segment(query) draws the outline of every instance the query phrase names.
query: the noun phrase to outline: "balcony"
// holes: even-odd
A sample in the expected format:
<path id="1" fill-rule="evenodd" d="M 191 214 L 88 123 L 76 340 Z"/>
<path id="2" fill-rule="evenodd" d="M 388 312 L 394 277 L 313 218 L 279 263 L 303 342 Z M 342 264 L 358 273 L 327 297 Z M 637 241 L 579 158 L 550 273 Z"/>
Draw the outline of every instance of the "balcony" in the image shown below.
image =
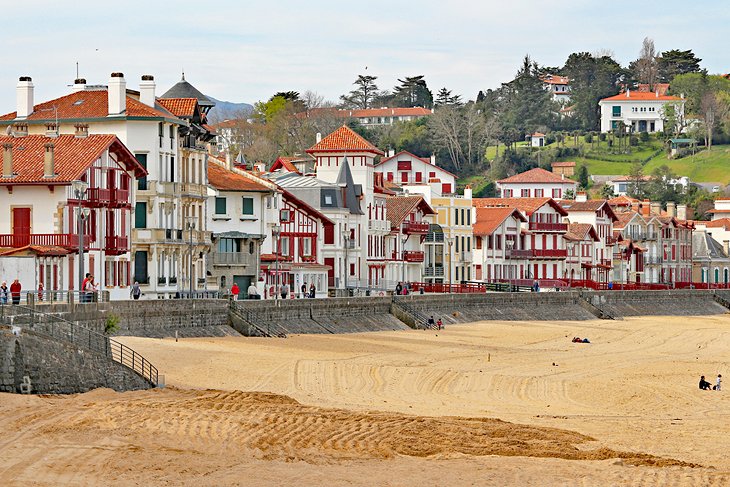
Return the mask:
<path id="1" fill-rule="evenodd" d="M 78 235 L 74 234 L 41 234 L 21 235 L 5 234 L 0 236 L 0 247 L 18 248 L 30 245 L 62 247 L 66 249 L 73 250 L 78 249 Z M 89 244 L 94 241 L 92 236 L 86 235 L 84 239 L 84 249 L 89 250 Z"/>
<path id="2" fill-rule="evenodd" d="M 389 233 L 391 230 L 391 225 L 390 221 L 386 220 L 368 220 L 368 227 L 371 232 L 380 232 Z"/>
<path id="3" fill-rule="evenodd" d="M 529 231 L 556 232 L 567 232 L 567 224 L 563 223 L 541 222 L 537 222 L 529 221 Z"/>
<path id="4" fill-rule="evenodd" d="M 98 188 L 88 188 L 86 195 L 86 204 L 91 207 L 104 207 L 109 206 L 112 197 L 110 189 Z"/>
<path id="5" fill-rule="evenodd" d="M 213 265 L 242 266 L 256 266 L 256 255 L 245 252 L 216 252 L 212 254 L 213 260 Z"/>
<path id="6" fill-rule="evenodd" d="M 662 264 L 663 260 L 664 259 L 660 256 L 656 256 L 644 255 L 644 264 L 648 264 L 653 265 L 658 264 Z"/>
<path id="7" fill-rule="evenodd" d="M 402 228 L 403 233 L 408 235 L 413 234 L 428 234 L 430 225 L 428 222 L 423 222 L 407 221 L 403 223 Z"/>
<path id="8" fill-rule="evenodd" d="M 129 252 L 129 241 L 128 237 L 112 236 L 105 236 L 105 246 L 104 250 L 107 255 L 120 255 Z"/>
<path id="9" fill-rule="evenodd" d="M 527 259 L 532 257 L 532 251 L 527 249 L 512 249 L 506 251 L 506 258 L 511 259 Z"/>
<path id="10" fill-rule="evenodd" d="M 424 262 L 425 258 L 425 253 L 422 251 L 403 251 L 403 261 L 408 262 L 417 263 Z"/>
<path id="11" fill-rule="evenodd" d="M 647 232 L 645 236 L 645 239 L 648 240 L 657 240 L 658 236 L 658 233 L 656 232 Z"/>
<path id="12" fill-rule="evenodd" d="M 131 207 L 130 195 L 130 191 L 127 189 L 123 189 L 115 188 L 110 190 L 111 194 L 109 203 L 111 207 Z"/>
<path id="13" fill-rule="evenodd" d="M 460 261 L 465 263 L 469 263 L 472 262 L 472 252 L 467 252 L 465 251 L 460 253 Z"/>
<path id="14" fill-rule="evenodd" d="M 610 236 L 606 236 L 605 239 L 605 245 L 608 246 L 614 245 L 618 242 L 618 238 L 616 237 Z"/>
<path id="15" fill-rule="evenodd" d="M 553 258 L 562 259 L 567 257 L 567 249 L 513 249 L 511 250 L 507 250 L 506 255 L 507 259 L 549 259 Z"/>
<path id="16" fill-rule="evenodd" d="M 425 267 L 424 272 L 424 276 L 427 277 L 443 277 L 444 275 L 444 268 L 441 264 L 441 266 L 437 265 L 438 266 L 429 266 Z"/>
<path id="17" fill-rule="evenodd" d="M 194 183 L 177 183 L 180 192 L 183 197 L 206 198 L 208 189 L 205 185 Z"/>

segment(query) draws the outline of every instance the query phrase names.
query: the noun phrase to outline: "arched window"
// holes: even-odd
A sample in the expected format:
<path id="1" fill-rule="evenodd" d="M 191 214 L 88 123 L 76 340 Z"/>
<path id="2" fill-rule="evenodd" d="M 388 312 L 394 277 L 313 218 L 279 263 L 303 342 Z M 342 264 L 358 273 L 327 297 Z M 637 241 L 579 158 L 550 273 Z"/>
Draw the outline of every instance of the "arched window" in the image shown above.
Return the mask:
<path id="1" fill-rule="evenodd" d="M 221 276 L 220 281 L 220 288 L 223 289 L 226 287 L 226 278 L 225 276 Z"/>
<path id="2" fill-rule="evenodd" d="M 728 284 L 729 278 L 729 270 L 728 268 L 724 268 L 724 280 L 723 280 L 726 285 Z"/>
<path id="3" fill-rule="evenodd" d="M 720 273 L 720 272 L 719 268 L 715 268 L 714 271 L 714 283 L 719 283 L 720 281 L 720 277 L 719 279 Z"/>

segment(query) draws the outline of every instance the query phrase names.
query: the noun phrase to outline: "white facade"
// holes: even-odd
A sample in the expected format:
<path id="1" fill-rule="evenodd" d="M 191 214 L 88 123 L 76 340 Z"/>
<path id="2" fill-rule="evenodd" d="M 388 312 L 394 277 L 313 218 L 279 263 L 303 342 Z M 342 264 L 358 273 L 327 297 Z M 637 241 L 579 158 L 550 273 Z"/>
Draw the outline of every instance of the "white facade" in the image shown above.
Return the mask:
<path id="1" fill-rule="evenodd" d="M 631 132 L 647 132 L 651 133 L 664 131 L 664 121 L 666 106 L 669 104 L 673 105 L 678 118 L 684 118 L 684 99 L 677 97 L 632 91 L 628 91 L 618 95 L 600 100 L 599 105 L 601 113 L 601 131 L 606 132 L 621 129 L 624 125 L 628 126 Z"/>
<path id="2" fill-rule="evenodd" d="M 375 167 L 375 171 L 383 174 L 384 179 L 402 186 L 420 186 L 427 185 L 431 187 L 431 191 L 438 195 L 456 193 L 456 179 L 455 175 L 436 165 L 434 157 L 428 159 L 419 157 L 404 151 L 384 159 Z M 421 193 L 418 189 L 410 192 Z"/>

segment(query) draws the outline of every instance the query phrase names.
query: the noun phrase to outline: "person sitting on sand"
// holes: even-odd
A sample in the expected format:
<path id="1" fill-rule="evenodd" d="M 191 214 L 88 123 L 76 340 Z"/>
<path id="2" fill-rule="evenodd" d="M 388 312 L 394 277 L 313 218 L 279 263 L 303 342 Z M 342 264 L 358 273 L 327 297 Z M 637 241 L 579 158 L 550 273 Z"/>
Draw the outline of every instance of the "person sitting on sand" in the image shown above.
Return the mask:
<path id="1" fill-rule="evenodd" d="M 702 390 L 711 390 L 711 385 L 707 380 L 706 382 L 705 377 L 706 376 L 702 375 L 699 382 L 699 389 Z"/>

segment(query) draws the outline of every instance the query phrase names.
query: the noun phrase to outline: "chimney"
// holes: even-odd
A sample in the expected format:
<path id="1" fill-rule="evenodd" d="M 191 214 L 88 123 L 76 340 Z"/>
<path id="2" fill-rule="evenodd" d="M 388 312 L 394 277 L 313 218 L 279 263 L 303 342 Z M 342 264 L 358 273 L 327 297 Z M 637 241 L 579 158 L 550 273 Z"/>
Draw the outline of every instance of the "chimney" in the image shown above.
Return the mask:
<path id="1" fill-rule="evenodd" d="M 230 154 L 230 150 L 228 151 L 226 151 L 226 167 L 230 172 L 233 168 L 233 162 Z"/>
<path id="2" fill-rule="evenodd" d="M 46 137 L 53 138 L 54 138 L 58 137 L 59 133 L 58 132 L 58 125 L 54 122 L 50 122 L 46 123 Z"/>
<path id="3" fill-rule="evenodd" d="M 388 152 L 388 157 L 393 157 L 395 154 L 395 150 L 393 149 L 389 149 Z"/>
<path id="4" fill-rule="evenodd" d="M 86 79 L 82 78 L 78 78 L 74 80 L 74 85 L 73 83 L 72 91 L 75 92 L 84 91 L 86 88 Z"/>
<path id="5" fill-rule="evenodd" d="M 25 118 L 33 113 L 34 103 L 34 86 L 32 82 L 32 78 L 28 76 L 21 76 L 17 85 L 17 114 L 16 118 Z"/>
<path id="6" fill-rule="evenodd" d="M 431 164 L 435 166 L 436 164 L 436 158 L 435 154 L 432 154 L 430 158 L 430 160 Z"/>
<path id="7" fill-rule="evenodd" d="M 677 217 L 677 207 L 675 202 L 667 202 L 667 211 L 668 215 L 673 217 Z"/>
<path id="8" fill-rule="evenodd" d="M 13 145 L 10 143 L 3 143 L 3 173 L 2 177 L 8 179 L 14 177 L 13 168 Z"/>
<path id="9" fill-rule="evenodd" d="M 126 109 L 126 84 L 123 73 L 119 72 L 111 73 L 108 88 L 108 115 L 117 115 L 123 113 Z"/>
<path id="10" fill-rule="evenodd" d="M 661 203 L 657 202 L 651 202 L 650 205 L 650 215 L 660 215 L 661 209 Z"/>
<path id="11" fill-rule="evenodd" d="M 730 256 L 730 241 L 728 240 L 724 240 L 723 243 L 723 249 L 726 255 Z"/>
<path id="12" fill-rule="evenodd" d="M 679 204 L 676 208 L 676 217 L 681 220 L 687 220 L 688 209 L 687 205 L 683 204 Z"/>
<path id="13" fill-rule="evenodd" d="M 578 202 L 586 202 L 587 200 L 587 193 L 584 191 L 577 191 L 575 197 L 575 201 Z"/>
<path id="14" fill-rule="evenodd" d="M 12 133 L 13 137 L 23 137 L 28 135 L 28 125 L 25 123 L 20 122 L 13 124 L 13 126 Z"/>
<path id="15" fill-rule="evenodd" d="M 150 75 L 143 75 L 141 79 L 139 90 L 140 92 L 140 101 L 145 104 L 149 106 L 154 108 L 156 99 L 155 95 L 155 91 L 156 85 L 154 81 L 154 76 Z"/>
<path id="16" fill-rule="evenodd" d="M 658 88 L 655 92 L 656 98 L 660 97 L 659 96 L 659 93 Z"/>
<path id="17" fill-rule="evenodd" d="M 626 97 L 629 98 L 630 98 L 630 90 L 631 89 L 627 88 L 626 93 Z"/>
<path id="18" fill-rule="evenodd" d="M 77 138 L 84 138 L 88 137 L 88 124 L 83 124 L 79 123 L 74 125 L 75 129 L 75 134 L 73 135 Z"/>
<path id="19" fill-rule="evenodd" d="M 50 142 L 44 145 L 45 150 L 44 155 L 44 178 L 54 178 L 56 175 L 55 171 L 54 148 L 54 143 Z"/>
<path id="20" fill-rule="evenodd" d="M 464 191 L 464 198 L 467 199 L 472 199 L 472 189 L 470 185 L 466 185 Z"/>
<path id="21" fill-rule="evenodd" d="M 316 143 L 322 142 L 321 141 L 322 137 L 321 133 L 318 132 L 316 135 Z"/>

